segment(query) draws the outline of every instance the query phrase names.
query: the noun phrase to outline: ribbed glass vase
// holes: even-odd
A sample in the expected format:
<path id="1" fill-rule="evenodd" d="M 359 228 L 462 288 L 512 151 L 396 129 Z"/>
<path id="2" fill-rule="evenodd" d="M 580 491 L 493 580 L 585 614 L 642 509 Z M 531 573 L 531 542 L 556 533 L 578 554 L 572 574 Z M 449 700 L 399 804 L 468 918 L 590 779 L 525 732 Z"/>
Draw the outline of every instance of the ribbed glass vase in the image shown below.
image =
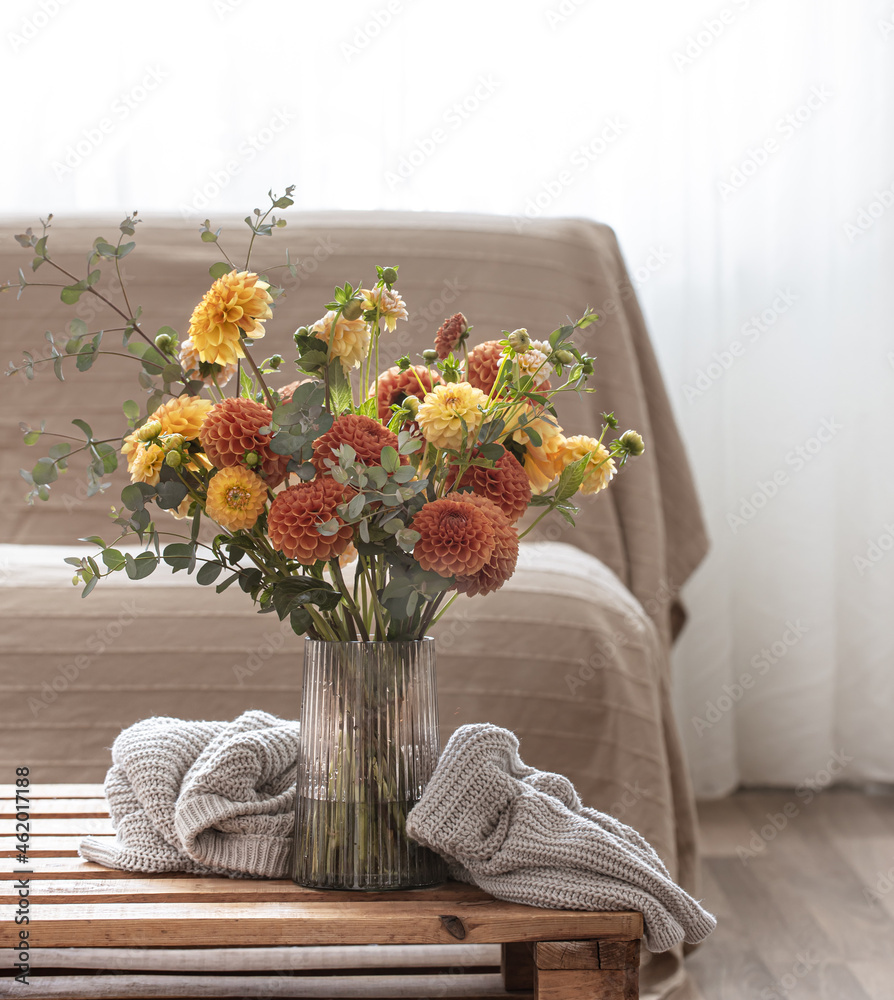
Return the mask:
<path id="1" fill-rule="evenodd" d="M 297 786 L 295 882 L 307 886 L 355 890 L 378 890 L 416 888 L 437 884 L 447 878 L 443 859 L 415 843 L 406 834 L 405 823 L 408 812 L 419 799 L 438 761 L 439 747 L 434 640 L 427 638 L 415 642 L 331 642 L 306 639 Z"/>

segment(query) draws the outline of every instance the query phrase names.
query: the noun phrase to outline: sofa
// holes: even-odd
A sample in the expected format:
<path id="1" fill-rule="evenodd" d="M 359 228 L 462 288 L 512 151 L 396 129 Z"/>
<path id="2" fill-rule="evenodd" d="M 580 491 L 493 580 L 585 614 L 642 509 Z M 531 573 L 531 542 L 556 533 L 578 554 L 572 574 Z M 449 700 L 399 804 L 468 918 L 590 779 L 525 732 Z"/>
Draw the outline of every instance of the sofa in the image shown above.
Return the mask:
<path id="1" fill-rule="evenodd" d="M 460 598 L 437 627 L 441 738 L 463 723 L 486 720 L 516 731 L 527 763 L 570 776 L 586 804 L 614 814 L 646 835 L 683 886 L 695 893 L 697 856 L 693 798 L 671 708 L 668 652 L 685 618 L 678 593 L 707 550 L 705 532 L 690 470 L 635 294 L 612 229 L 583 219 L 518 221 L 497 217 L 423 213 L 286 213 L 288 226 L 256 241 L 253 270 L 284 263 L 286 246 L 296 270 L 271 272 L 286 289 L 268 325 L 263 350 L 287 358 L 277 385 L 293 380 L 289 356 L 293 330 L 320 317 L 336 283 L 369 281 L 376 265 L 400 265 L 398 286 L 411 315 L 382 344 L 393 358 L 428 348 L 443 318 L 461 310 L 473 326 L 471 344 L 523 326 L 538 338 L 591 306 L 601 318 L 578 336 L 597 359 L 596 394 L 568 395 L 560 400 L 560 421 L 568 433 L 597 434 L 603 410 L 643 433 L 647 451 L 596 498 L 584 498 L 575 528 L 556 517 L 542 522 L 523 544 L 517 573 L 501 590 L 484 598 Z M 92 550 L 79 539 L 113 532 L 108 513 L 128 478 L 119 468 L 110 491 L 88 498 L 77 463 L 53 485 L 51 499 L 28 507 L 18 468 L 30 468 L 47 448 L 24 446 L 19 421 L 67 433 L 75 416 L 109 437 L 122 432 L 121 399 L 143 401 L 133 361 L 109 355 L 82 374 L 66 361 L 65 383 L 55 380 L 50 365 L 38 363 L 33 381 L 18 373 L 6 381 L 2 398 L 3 475 L 0 484 L 0 613 L 4 619 L 0 671 L 0 756 L 5 771 L 27 763 L 36 782 L 103 780 L 112 740 L 122 728 L 149 715 L 228 719 L 251 707 L 297 717 L 300 700 L 302 640 L 270 616 L 260 616 L 237 587 L 219 595 L 184 574 L 162 570 L 139 582 L 118 573 L 82 599 L 62 558 Z M 201 242 L 197 221 L 148 218 L 137 227 L 135 251 L 121 262 L 128 297 L 143 306 L 143 325 L 152 332 L 167 324 L 185 335 L 191 310 L 211 282 L 207 270 L 220 256 L 213 243 Z M 72 318 L 83 319 L 91 331 L 118 326 L 91 294 L 66 307 L 54 288 L 26 288 L 20 297 L 5 291 L 0 326 L 4 360 L 19 362 L 24 349 L 46 357 L 45 330 L 61 333 Z M 94 238 L 115 236 L 119 219 L 53 221 L 48 249 L 68 268 L 80 272 Z M 33 277 L 29 254 L 11 238 L 37 220 L 18 220 L 0 225 L 0 280 L 14 280 L 21 266 L 32 280 L 54 281 L 46 265 Z M 229 253 L 243 253 L 248 231 L 242 220 L 213 220 Z M 657 957 L 650 979 L 667 984 L 679 977 L 680 954 Z M 113 267 L 105 269 L 96 289 L 113 298 L 121 292 Z M 120 334 L 108 333 L 103 344 L 113 350 Z"/>

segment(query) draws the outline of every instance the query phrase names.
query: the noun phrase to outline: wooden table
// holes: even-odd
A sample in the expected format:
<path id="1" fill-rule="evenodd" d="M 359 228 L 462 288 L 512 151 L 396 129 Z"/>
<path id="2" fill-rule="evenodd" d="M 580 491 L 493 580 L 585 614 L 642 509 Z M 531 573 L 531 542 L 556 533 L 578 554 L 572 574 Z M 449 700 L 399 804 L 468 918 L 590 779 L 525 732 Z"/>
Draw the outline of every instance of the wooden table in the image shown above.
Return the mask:
<path id="1" fill-rule="evenodd" d="M 642 916 L 636 912 L 590 913 L 535 908 L 498 901 L 479 889 L 453 882 L 432 890 L 380 893 L 356 893 L 310 890 L 286 880 L 236 880 L 176 874 L 146 875 L 113 870 L 77 857 L 77 845 L 84 834 L 109 836 L 113 833 L 100 785 L 31 785 L 29 874 L 22 874 L 16 857 L 14 789 L 1 785 L 0 858 L 0 944 L 7 959 L 19 942 L 18 910 L 20 880 L 29 879 L 29 984 L 0 979 L 0 996 L 43 998 L 305 997 L 536 997 L 545 1000 L 631 1000 L 638 997 L 638 971 Z"/>

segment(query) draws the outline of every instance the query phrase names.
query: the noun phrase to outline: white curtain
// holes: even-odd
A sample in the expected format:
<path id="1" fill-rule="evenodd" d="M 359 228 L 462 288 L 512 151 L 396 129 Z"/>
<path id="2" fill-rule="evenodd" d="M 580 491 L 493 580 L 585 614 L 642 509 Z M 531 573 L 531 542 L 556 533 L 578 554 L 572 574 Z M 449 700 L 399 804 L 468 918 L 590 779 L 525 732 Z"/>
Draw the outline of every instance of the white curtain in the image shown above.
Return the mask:
<path id="1" fill-rule="evenodd" d="M 894 392 L 894 121 L 894 4 L 829 0 L 645 0 L 608 4 L 593 0 L 369 0 L 324 4 L 296 0 L 158 0 L 146 5 L 97 0 L 7 2 L 0 13 L 0 82 L 7 101 L 0 179 L 0 213 L 18 220 L 48 213 L 100 215 L 114 223 L 127 211 L 212 219 L 262 204 L 267 188 L 295 183 L 297 208 L 378 208 L 483 211 L 515 215 L 520 230 L 536 215 L 582 215 L 611 223 L 624 246 L 694 464 L 713 541 L 712 554 L 686 592 L 692 620 L 675 656 L 677 706 L 699 793 L 719 795 L 738 785 L 894 780 L 894 628 L 894 511 L 890 458 Z"/>

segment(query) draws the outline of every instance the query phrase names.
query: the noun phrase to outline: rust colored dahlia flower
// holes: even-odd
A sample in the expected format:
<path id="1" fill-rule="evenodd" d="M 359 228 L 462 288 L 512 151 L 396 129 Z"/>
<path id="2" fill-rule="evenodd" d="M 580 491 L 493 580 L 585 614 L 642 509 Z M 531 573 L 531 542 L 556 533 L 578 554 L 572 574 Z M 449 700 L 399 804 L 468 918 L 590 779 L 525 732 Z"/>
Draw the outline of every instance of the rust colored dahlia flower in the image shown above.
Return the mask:
<path id="1" fill-rule="evenodd" d="M 224 365 L 201 361 L 197 350 L 192 340 L 188 338 L 182 345 L 179 355 L 180 364 L 185 372 L 194 380 L 203 382 L 207 387 L 216 383 L 218 387 L 225 387 L 237 370 L 237 365 L 233 363 Z"/>
<path id="2" fill-rule="evenodd" d="M 496 381 L 502 358 L 503 349 L 497 341 L 487 341 L 477 345 L 470 351 L 468 356 L 467 379 L 469 383 L 486 393 L 490 393 Z"/>
<path id="3" fill-rule="evenodd" d="M 349 320 L 339 315 L 328 357 L 339 357 L 345 373 L 360 365 L 366 357 L 369 349 L 371 335 L 369 326 L 363 319 Z M 311 333 L 328 347 L 335 313 L 330 310 L 325 316 L 310 327 Z"/>
<path id="4" fill-rule="evenodd" d="M 213 285 L 193 311 L 188 334 L 201 361 L 223 365 L 234 364 L 245 355 L 241 340 L 242 334 L 253 340 L 264 336 L 263 322 L 272 316 L 270 305 L 273 300 L 267 290 L 270 286 L 255 273 L 233 270 L 215 281 Z"/>
<path id="5" fill-rule="evenodd" d="M 368 416 L 355 414 L 344 414 L 335 420 L 331 428 L 313 442 L 313 454 L 312 461 L 320 474 L 327 473 L 326 459 L 334 459 L 333 453 L 341 444 L 348 444 L 354 449 L 358 458 L 367 465 L 380 465 L 382 448 L 389 446 L 398 451 L 398 437 L 380 422 Z"/>
<path id="6" fill-rule="evenodd" d="M 208 486 L 205 509 L 208 516 L 226 530 L 235 531 L 251 528 L 257 521 L 265 505 L 267 498 L 267 488 L 264 482 L 258 475 L 239 465 L 220 470 L 212 478 Z"/>
<path id="7" fill-rule="evenodd" d="M 594 494 L 606 488 L 616 472 L 615 464 L 608 449 L 599 440 L 583 435 L 577 435 L 564 440 L 561 456 L 563 467 L 590 454 L 583 480 L 580 487 L 580 493 L 585 495 Z"/>
<path id="8" fill-rule="evenodd" d="M 267 487 L 274 488 L 285 478 L 289 457 L 275 454 L 269 448 L 271 433 L 260 433 L 259 429 L 270 424 L 272 416 L 271 411 L 261 403 L 242 397 L 230 397 L 215 405 L 209 412 L 199 435 L 202 446 L 209 460 L 219 469 L 237 466 L 246 467 L 245 455 L 249 452 L 255 452 L 261 461 L 257 468 L 263 472 Z"/>
<path id="9" fill-rule="evenodd" d="M 414 396 L 421 401 L 432 388 L 442 382 L 440 375 L 436 372 L 430 372 L 428 368 L 422 365 L 416 365 L 402 372 L 396 365 L 388 369 L 379 376 L 376 385 L 378 415 L 380 419 L 387 422 L 393 415 L 390 407 L 394 404 L 399 404 L 408 396 Z"/>
<path id="10" fill-rule="evenodd" d="M 437 448 L 457 450 L 462 447 L 464 432 L 463 423 L 469 440 L 474 440 L 483 419 L 483 408 L 487 401 L 486 393 L 466 382 L 435 385 L 430 393 L 426 394 L 417 412 L 417 421 L 425 439 Z"/>
<path id="11" fill-rule="evenodd" d="M 469 575 L 457 575 L 456 586 L 458 591 L 471 597 L 496 591 L 514 574 L 517 563 L 519 547 L 517 531 L 497 505 L 485 497 L 474 494 L 466 494 L 467 502 L 473 504 L 489 518 L 494 532 L 495 544 L 491 557 L 477 573 Z"/>
<path id="12" fill-rule="evenodd" d="M 492 519 L 470 499 L 474 495 L 455 493 L 446 497 L 426 503 L 414 517 L 410 527 L 421 535 L 412 553 L 423 569 L 433 571 L 444 577 L 460 575 L 470 576 L 480 571 L 492 556 L 496 542 Z"/>
<path id="13" fill-rule="evenodd" d="M 338 517 L 336 507 L 350 498 L 351 491 L 329 477 L 321 477 L 310 482 L 292 486 L 278 493 L 271 506 L 268 516 L 268 534 L 275 549 L 305 565 L 313 565 L 317 560 L 328 561 L 341 556 L 352 543 L 353 529 Z M 339 523 L 338 531 L 331 535 L 321 535 L 317 527 L 334 519 Z"/>
<path id="14" fill-rule="evenodd" d="M 468 330 L 468 323 L 463 313 L 456 313 L 444 322 L 438 330 L 435 337 L 434 345 L 440 360 L 445 360 L 461 342 Z"/>
<path id="15" fill-rule="evenodd" d="M 532 492 L 530 480 L 523 467 L 511 452 L 506 451 L 491 469 L 475 465 L 468 468 L 454 489 L 463 490 L 470 489 L 473 494 L 486 498 L 496 504 L 507 518 L 510 524 L 514 524 L 526 511 L 531 500 Z M 456 466 L 448 479 L 448 485 L 452 486 L 455 479 Z"/>

